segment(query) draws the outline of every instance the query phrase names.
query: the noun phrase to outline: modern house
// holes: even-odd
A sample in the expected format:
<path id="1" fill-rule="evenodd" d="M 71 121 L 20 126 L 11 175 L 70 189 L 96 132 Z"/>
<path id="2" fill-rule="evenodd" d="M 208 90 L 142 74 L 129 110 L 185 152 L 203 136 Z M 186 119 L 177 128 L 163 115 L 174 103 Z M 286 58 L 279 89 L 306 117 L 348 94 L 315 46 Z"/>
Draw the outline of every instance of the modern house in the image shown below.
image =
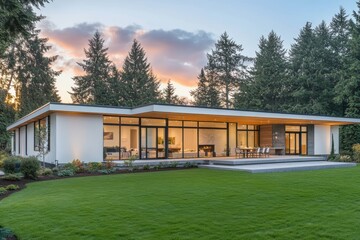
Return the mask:
<path id="1" fill-rule="evenodd" d="M 236 147 L 243 148 L 270 147 L 272 154 L 287 155 L 326 155 L 330 153 L 333 140 L 335 153 L 339 152 L 339 126 L 350 124 L 360 124 L 360 119 L 352 118 L 261 112 L 187 106 L 154 104 L 131 108 L 89 105 L 85 105 L 54 103 L 48 103 L 10 125 L 7 129 L 13 132 L 12 150 L 14 155 L 29 156 L 38 155 L 40 142 L 39 129 L 47 129 L 46 141 L 48 152 L 46 156 L 46 161 L 52 163 L 56 161 L 60 163 L 66 163 L 74 159 L 79 159 L 85 162 L 100 162 L 104 160 L 118 160 L 131 158 L 146 159 L 167 159 L 196 158 L 222 156 L 234 156 Z"/>

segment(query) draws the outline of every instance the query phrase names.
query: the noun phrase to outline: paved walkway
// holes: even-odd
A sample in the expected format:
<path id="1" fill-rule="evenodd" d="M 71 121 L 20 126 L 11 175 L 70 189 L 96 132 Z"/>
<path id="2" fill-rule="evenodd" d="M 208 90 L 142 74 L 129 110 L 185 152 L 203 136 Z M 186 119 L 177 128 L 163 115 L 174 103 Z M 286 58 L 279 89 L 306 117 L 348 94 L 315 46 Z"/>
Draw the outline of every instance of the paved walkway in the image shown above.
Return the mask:
<path id="1" fill-rule="evenodd" d="M 299 162 L 277 163 L 262 164 L 240 165 L 235 166 L 215 165 L 199 165 L 200 168 L 204 168 L 224 170 L 229 170 L 244 171 L 254 173 L 279 172 L 295 171 L 308 170 L 313 170 L 330 168 L 334 168 L 353 167 L 357 165 L 354 163 L 333 162 L 323 161 L 309 161 L 307 162 Z"/>

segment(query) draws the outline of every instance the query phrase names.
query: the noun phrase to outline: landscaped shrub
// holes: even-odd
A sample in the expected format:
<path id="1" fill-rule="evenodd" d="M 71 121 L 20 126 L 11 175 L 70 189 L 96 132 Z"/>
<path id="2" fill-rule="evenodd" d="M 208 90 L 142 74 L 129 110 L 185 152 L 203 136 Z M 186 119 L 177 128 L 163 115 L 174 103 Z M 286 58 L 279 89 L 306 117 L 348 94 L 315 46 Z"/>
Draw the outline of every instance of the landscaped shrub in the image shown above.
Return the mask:
<path id="1" fill-rule="evenodd" d="M 17 156 L 10 156 L 4 160 L 3 164 L 4 172 L 7 174 L 16 173 L 20 171 L 20 166 L 22 158 Z"/>
<path id="2" fill-rule="evenodd" d="M 360 144 L 355 144 L 352 146 L 353 154 L 353 160 L 358 163 L 360 163 Z"/>
<path id="3" fill-rule="evenodd" d="M 173 168 L 177 168 L 178 164 L 178 162 L 171 162 L 169 166 L 169 167 Z"/>
<path id="4" fill-rule="evenodd" d="M 75 172 L 73 170 L 69 169 L 64 169 L 59 171 L 58 171 L 57 175 L 61 177 L 68 176 L 74 176 Z"/>
<path id="5" fill-rule="evenodd" d="M 12 174 L 6 174 L 6 175 L 1 178 L 8 181 L 20 181 L 23 176 L 21 173 L 14 173 Z"/>
<path id="6" fill-rule="evenodd" d="M 7 228 L 4 228 L 0 226 L 0 238 L 1 240 L 12 239 L 17 239 L 17 238 L 13 232 L 11 232 L 13 231 Z"/>
<path id="7" fill-rule="evenodd" d="M 115 167 L 116 164 L 114 163 L 110 160 L 106 160 L 105 164 L 105 168 L 107 169 L 111 169 Z"/>
<path id="8" fill-rule="evenodd" d="M 353 161 L 350 155 L 336 155 L 333 161 L 340 162 L 351 162 Z"/>
<path id="9" fill-rule="evenodd" d="M 2 169 L 4 164 L 5 158 L 6 160 L 9 156 L 9 155 L 8 153 L 4 151 L 0 151 L 0 169 Z"/>
<path id="10" fill-rule="evenodd" d="M 84 162 L 82 162 L 78 159 L 74 159 L 71 163 L 71 164 L 74 168 L 74 171 L 77 173 L 81 173 L 85 172 L 85 167 L 83 163 Z"/>
<path id="11" fill-rule="evenodd" d="M 20 170 L 21 172 L 24 176 L 24 178 L 32 179 L 36 179 L 38 175 L 37 173 L 40 168 L 40 164 L 37 158 L 35 157 L 27 157 L 29 158 L 24 158 L 21 162 Z"/>
<path id="12" fill-rule="evenodd" d="M 197 167 L 197 164 L 195 163 L 190 162 L 186 162 L 184 165 L 185 168 L 193 168 Z"/>
<path id="13" fill-rule="evenodd" d="M 150 165 L 147 164 L 143 166 L 143 170 L 150 170 Z"/>
<path id="14" fill-rule="evenodd" d="M 54 167 L 53 169 L 52 167 L 52 171 L 54 175 L 58 175 L 57 174 L 59 170 L 59 168 L 58 167 Z"/>
<path id="15" fill-rule="evenodd" d="M 7 191 L 8 190 L 4 187 L 0 187 L 0 195 L 2 195 L 6 193 Z"/>
<path id="16" fill-rule="evenodd" d="M 91 162 L 87 164 L 87 170 L 92 173 L 93 172 L 97 172 L 97 171 L 102 169 L 103 166 L 102 163 L 98 162 Z"/>
<path id="17" fill-rule="evenodd" d="M 53 171 L 49 168 L 40 168 L 39 172 L 38 170 L 38 175 L 44 176 L 48 176 L 53 174 Z"/>
<path id="18" fill-rule="evenodd" d="M 98 173 L 104 174 L 108 174 L 113 173 L 117 170 L 113 168 L 111 169 L 106 169 L 98 170 Z"/>
<path id="19" fill-rule="evenodd" d="M 14 184 L 9 184 L 11 185 L 7 185 L 5 188 L 6 190 L 11 191 L 18 190 L 19 188 L 19 186 Z"/>

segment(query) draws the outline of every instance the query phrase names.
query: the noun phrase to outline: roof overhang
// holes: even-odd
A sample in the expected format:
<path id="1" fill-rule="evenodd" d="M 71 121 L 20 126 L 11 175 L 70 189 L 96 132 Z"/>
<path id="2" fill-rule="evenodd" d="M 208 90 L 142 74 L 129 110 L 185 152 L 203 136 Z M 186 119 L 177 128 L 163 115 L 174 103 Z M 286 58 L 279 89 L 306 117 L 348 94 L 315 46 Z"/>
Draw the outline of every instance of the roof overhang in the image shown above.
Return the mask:
<path id="1" fill-rule="evenodd" d="M 191 106 L 169 105 L 155 104 L 132 108 L 113 107 L 105 106 L 69 104 L 55 103 L 49 103 L 34 111 L 7 127 L 7 130 L 12 130 L 44 117 L 52 113 L 59 112 L 77 114 L 114 115 L 119 116 L 133 116 L 142 117 L 165 118 L 172 120 L 186 120 L 207 121 L 234 122 L 242 124 L 253 124 L 257 125 L 272 124 L 308 124 L 331 125 L 337 125 L 360 124 L 360 119 L 354 118 L 335 117 L 310 115 L 292 114 L 264 112 L 250 111 L 246 111 L 231 109 L 208 108 Z"/>

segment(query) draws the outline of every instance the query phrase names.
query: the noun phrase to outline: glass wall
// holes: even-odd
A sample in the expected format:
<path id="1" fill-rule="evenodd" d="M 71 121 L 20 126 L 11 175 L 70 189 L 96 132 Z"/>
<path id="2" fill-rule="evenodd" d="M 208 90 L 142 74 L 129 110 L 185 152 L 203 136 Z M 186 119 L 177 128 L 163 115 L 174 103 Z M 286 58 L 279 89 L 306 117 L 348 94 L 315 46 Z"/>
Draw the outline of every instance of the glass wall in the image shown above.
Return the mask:
<path id="1" fill-rule="evenodd" d="M 307 126 L 300 126 L 286 125 L 285 128 L 285 153 L 288 154 L 293 155 L 297 155 L 301 154 L 302 155 L 306 155 L 307 153 Z"/>
<path id="2" fill-rule="evenodd" d="M 259 147 L 259 126 L 255 125 L 238 125 L 237 129 L 237 139 L 238 143 L 237 146 L 241 148 L 254 148 Z"/>
<path id="3" fill-rule="evenodd" d="M 184 158 L 194 158 L 198 157 L 198 144 L 197 139 L 199 138 L 197 137 L 198 129 L 196 128 L 184 128 Z"/>
<path id="4" fill-rule="evenodd" d="M 139 141 L 139 127 L 137 126 L 121 126 L 121 145 L 120 154 L 121 154 L 120 158 L 123 159 L 127 159 L 134 156 L 138 159 L 139 151 L 139 145 L 138 147 Z"/>
<path id="5" fill-rule="evenodd" d="M 169 158 L 175 159 L 182 158 L 186 158 L 209 157 L 234 155 L 236 147 L 259 147 L 259 126 L 255 125 L 241 125 L 236 123 L 216 122 L 174 120 L 128 117 L 104 116 L 104 159 L 109 160 L 115 160 L 128 159 L 134 157 L 144 159 Z M 307 146 L 302 146 L 303 150 Z"/>
<path id="6" fill-rule="evenodd" d="M 182 133 L 183 129 L 181 128 L 169 128 L 168 131 L 168 157 L 171 158 L 180 158 L 184 157 L 182 156 L 183 148 L 182 149 L 183 141 Z"/>
<path id="7" fill-rule="evenodd" d="M 120 151 L 119 138 L 120 140 L 119 131 L 119 126 L 113 125 L 104 125 L 103 130 L 104 152 L 104 159 L 109 160 L 116 160 L 120 159 Z"/>
<path id="8" fill-rule="evenodd" d="M 226 156 L 227 154 L 227 133 L 226 129 L 199 129 L 199 157 L 207 157 Z"/>

